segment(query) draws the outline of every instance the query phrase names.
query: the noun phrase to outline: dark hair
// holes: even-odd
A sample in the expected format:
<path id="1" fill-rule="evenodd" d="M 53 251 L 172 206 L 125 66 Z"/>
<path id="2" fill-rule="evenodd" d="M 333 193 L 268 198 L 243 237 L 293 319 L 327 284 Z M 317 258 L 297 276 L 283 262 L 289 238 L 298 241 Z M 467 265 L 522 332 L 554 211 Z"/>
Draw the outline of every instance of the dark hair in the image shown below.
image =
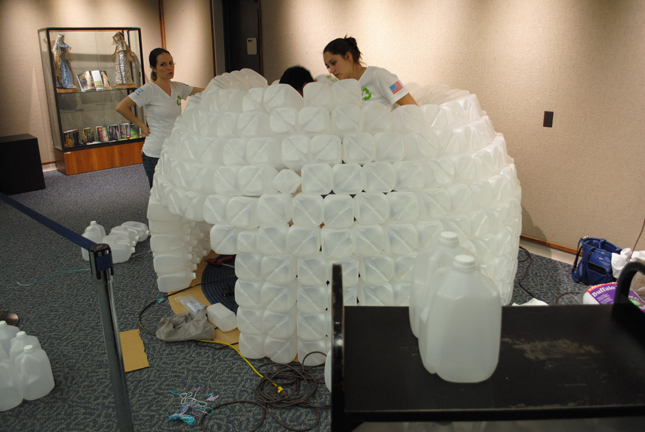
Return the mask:
<path id="1" fill-rule="evenodd" d="M 338 38 L 332 41 L 324 48 L 323 53 L 326 52 L 343 56 L 344 57 L 348 52 L 352 54 L 353 62 L 360 65 L 361 57 L 361 53 L 357 45 L 356 39 L 352 37 L 345 37 L 343 38 Z"/>
<path id="2" fill-rule="evenodd" d="M 303 91 L 304 85 L 311 82 L 315 82 L 310 72 L 305 68 L 301 66 L 294 66 L 285 70 L 279 82 L 285 84 L 289 84 L 302 95 Z"/>
<path id="3" fill-rule="evenodd" d="M 156 68 L 157 66 L 157 58 L 160 54 L 165 53 L 171 54 L 168 51 L 162 48 L 156 48 L 150 52 L 149 57 L 149 63 L 151 68 Z M 151 77 L 152 81 L 156 81 L 157 77 L 156 72 L 152 71 L 151 73 Z"/>

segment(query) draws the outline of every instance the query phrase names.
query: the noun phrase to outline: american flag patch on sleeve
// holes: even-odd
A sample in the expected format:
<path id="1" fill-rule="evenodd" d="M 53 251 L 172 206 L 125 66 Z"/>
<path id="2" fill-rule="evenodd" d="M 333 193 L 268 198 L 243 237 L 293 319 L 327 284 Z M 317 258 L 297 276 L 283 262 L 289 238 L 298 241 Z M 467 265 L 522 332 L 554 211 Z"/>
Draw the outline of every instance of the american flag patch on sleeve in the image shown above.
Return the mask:
<path id="1" fill-rule="evenodd" d="M 392 93 L 392 94 L 396 94 L 399 91 L 403 89 L 402 84 L 398 81 L 396 81 L 391 87 L 390 85 L 390 89 Z"/>

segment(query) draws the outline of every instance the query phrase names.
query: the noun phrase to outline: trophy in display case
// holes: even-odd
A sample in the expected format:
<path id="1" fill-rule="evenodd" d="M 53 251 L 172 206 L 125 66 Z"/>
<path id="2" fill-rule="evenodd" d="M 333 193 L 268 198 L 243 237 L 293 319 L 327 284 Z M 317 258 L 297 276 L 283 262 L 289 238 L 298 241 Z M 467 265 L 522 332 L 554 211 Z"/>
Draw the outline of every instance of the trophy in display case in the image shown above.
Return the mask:
<path id="1" fill-rule="evenodd" d="M 113 35 L 113 40 L 116 47 L 113 56 L 115 60 L 115 88 L 134 88 L 135 84 L 132 75 L 131 64 L 134 60 L 134 54 L 127 43 L 122 32 L 118 32 Z"/>
<path id="2" fill-rule="evenodd" d="M 58 91 L 62 91 L 66 90 L 71 91 L 78 91 L 74 83 L 74 73 L 71 67 L 72 56 L 70 52 L 71 51 L 71 47 L 65 43 L 65 37 L 64 33 L 59 33 L 52 49 L 54 55 L 54 59 L 56 78 L 56 87 Z"/>

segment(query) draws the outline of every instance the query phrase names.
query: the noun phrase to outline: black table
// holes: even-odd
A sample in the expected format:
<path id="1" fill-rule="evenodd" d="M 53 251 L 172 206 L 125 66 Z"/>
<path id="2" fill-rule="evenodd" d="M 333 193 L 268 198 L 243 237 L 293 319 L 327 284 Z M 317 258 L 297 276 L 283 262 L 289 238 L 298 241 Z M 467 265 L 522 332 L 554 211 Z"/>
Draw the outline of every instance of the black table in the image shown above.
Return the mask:
<path id="1" fill-rule="evenodd" d="M 645 315 L 620 295 L 618 304 L 601 306 L 576 305 L 541 307 L 504 307 L 502 313 L 502 335 L 499 364 L 493 376 L 485 382 L 476 384 L 461 384 L 449 383 L 426 371 L 419 356 L 418 342 L 410 330 L 407 307 L 343 307 L 337 302 L 341 294 L 334 286 L 334 332 L 332 394 L 332 431 L 351 431 L 362 422 L 528 420 L 566 418 L 613 417 L 645 415 Z"/>

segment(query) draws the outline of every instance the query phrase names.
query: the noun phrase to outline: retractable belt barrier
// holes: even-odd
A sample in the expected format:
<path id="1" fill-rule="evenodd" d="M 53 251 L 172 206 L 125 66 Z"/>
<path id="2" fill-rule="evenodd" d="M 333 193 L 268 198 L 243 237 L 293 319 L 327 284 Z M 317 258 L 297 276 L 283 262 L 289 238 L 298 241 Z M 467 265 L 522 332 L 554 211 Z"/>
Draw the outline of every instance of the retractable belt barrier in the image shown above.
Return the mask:
<path id="1" fill-rule="evenodd" d="M 97 244 L 90 240 L 29 208 L 9 197 L 1 193 L 0 194 L 0 199 L 4 201 L 19 211 L 35 220 L 48 228 L 81 247 L 89 251 L 91 247 Z M 97 271 L 103 271 L 113 267 L 112 254 L 97 257 Z"/>
<path id="2" fill-rule="evenodd" d="M 109 245 L 95 243 L 1 193 L 0 200 L 5 202 L 19 211 L 81 247 L 88 250 L 93 281 L 97 288 L 98 301 L 102 322 L 109 368 L 109 376 L 114 392 L 118 428 L 119 432 L 134 432 L 122 356 L 116 313 L 114 307 L 112 284 L 113 264 L 112 255 Z"/>

